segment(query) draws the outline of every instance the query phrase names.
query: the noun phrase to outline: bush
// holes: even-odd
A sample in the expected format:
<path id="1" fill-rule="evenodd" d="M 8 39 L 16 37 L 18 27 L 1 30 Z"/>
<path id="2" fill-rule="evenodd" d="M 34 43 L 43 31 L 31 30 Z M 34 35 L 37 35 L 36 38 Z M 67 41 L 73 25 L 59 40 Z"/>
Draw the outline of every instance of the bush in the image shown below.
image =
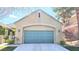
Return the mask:
<path id="1" fill-rule="evenodd" d="M 10 44 L 14 44 L 14 40 L 10 39 L 8 39 L 7 38 L 6 43 Z"/>
<path id="2" fill-rule="evenodd" d="M 0 35 L 5 35 L 5 28 L 2 26 L 0 26 Z"/>
<path id="3" fill-rule="evenodd" d="M 61 46 L 62 45 L 65 45 L 65 41 L 60 41 Z"/>

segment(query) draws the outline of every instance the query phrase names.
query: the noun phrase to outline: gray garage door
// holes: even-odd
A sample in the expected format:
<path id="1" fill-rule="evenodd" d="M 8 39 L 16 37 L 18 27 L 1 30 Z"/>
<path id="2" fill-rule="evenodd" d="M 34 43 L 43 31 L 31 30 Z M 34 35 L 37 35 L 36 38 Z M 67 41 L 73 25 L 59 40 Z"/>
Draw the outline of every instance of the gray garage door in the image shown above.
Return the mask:
<path id="1" fill-rule="evenodd" d="M 50 31 L 24 31 L 24 43 L 53 43 L 54 41 L 54 32 Z"/>

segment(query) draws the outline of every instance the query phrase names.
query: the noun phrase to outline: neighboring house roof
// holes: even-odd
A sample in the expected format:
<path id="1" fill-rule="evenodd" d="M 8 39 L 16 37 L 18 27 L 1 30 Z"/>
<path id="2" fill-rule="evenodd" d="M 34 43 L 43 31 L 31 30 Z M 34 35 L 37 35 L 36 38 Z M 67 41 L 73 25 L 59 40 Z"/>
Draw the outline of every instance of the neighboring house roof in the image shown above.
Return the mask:
<path id="1" fill-rule="evenodd" d="M 6 24 L 0 22 L 0 26 L 2 26 L 10 29 L 14 28 L 14 25 L 12 24 L 8 24 L 10 25 Z"/>
<path id="2" fill-rule="evenodd" d="M 7 25 L 1 22 L 0 21 L 0 26 L 7 27 Z"/>
<path id="3" fill-rule="evenodd" d="M 13 24 L 9 24 L 7 25 L 9 29 L 10 27 L 10 29 L 15 28 L 15 25 Z"/>
<path id="4" fill-rule="evenodd" d="M 36 12 L 40 11 L 44 13 L 58 22 L 62 24 L 59 20 L 55 19 L 53 16 L 49 15 L 45 12 L 42 10 L 37 10 L 35 11 L 30 14 L 25 16 L 19 20 L 14 23 L 15 24 L 25 18 Z"/>

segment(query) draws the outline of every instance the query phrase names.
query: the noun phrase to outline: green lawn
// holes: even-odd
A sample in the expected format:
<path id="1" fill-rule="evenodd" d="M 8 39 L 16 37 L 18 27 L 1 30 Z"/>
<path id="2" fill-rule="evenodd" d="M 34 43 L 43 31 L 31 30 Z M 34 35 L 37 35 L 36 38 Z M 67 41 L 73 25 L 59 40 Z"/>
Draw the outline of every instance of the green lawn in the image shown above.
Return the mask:
<path id="1" fill-rule="evenodd" d="M 79 51 L 79 47 L 68 46 L 64 46 L 65 48 L 71 51 Z"/>
<path id="2" fill-rule="evenodd" d="M 11 46 L 3 47 L 5 46 L 1 47 L 0 48 L 1 48 L 0 51 L 13 51 L 16 47 Z"/>
<path id="3" fill-rule="evenodd" d="M 8 46 L 0 46 L 0 49 L 3 49 L 4 48 Z"/>
<path id="4" fill-rule="evenodd" d="M 79 47 L 70 46 L 64 43 L 66 42 L 62 41 L 61 40 L 60 45 L 67 49 L 71 51 L 79 51 Z"/>

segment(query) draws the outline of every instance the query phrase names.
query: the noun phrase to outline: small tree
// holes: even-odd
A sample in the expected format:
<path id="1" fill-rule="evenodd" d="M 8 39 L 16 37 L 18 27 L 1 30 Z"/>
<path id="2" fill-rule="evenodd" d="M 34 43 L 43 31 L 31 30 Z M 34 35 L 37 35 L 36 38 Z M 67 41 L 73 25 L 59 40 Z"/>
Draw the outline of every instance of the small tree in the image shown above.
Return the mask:
<path id="1" fill-rule="evenodd" d="M 0 27 L 0 35 L 5 35 L 5 28 L 1 26 Z"/>

